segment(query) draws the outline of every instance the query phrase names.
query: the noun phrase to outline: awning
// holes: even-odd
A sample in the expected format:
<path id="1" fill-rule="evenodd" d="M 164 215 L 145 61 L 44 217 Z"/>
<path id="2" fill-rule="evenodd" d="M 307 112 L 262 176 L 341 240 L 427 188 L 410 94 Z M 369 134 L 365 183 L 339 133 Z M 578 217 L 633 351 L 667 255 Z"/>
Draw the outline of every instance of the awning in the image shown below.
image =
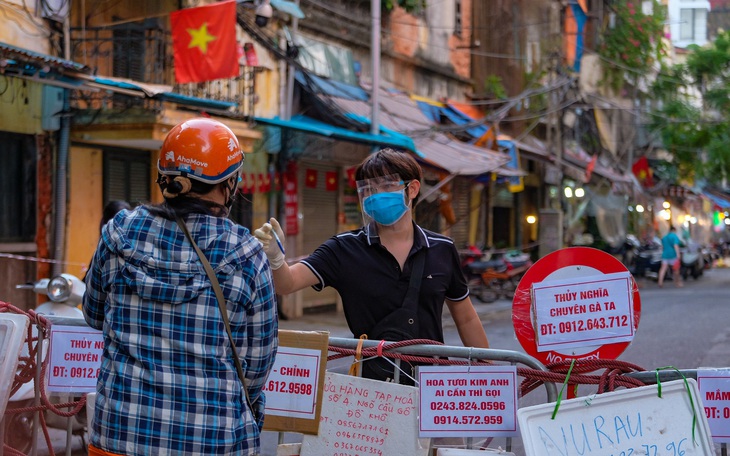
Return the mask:
<path id="1" fill-rule="evenodd" d="M 299 19 L 305 18 L 304 13 L 296 2 L 284 0 L 270 0 L 271 6 L 278 10 L 290 15 Z"/>
<path id="2" fill-rule="evenodd" d="M 332 138 L 344 141 L 393 147 L 401 149 L 406 149 L 416 153 L 416 147 L 412 139 L 405 135 L 396 132 L 380 129 L 383 133 L 379 135 L 375 135 L 368 133 L 354 131 L 328 124 L 303 115 L 295 115 L 289 120 L 284 120 L 277 117 L 272 118 L 258 117 L 254 118 L 255 122 L 259 124 L 293 129 L 299 131 Z"/>
<path id="3" fill-rule="evenodd" d="M 722 210 L 726 210 L 730 209 L 730 195 L 727 195 L 727 197 L 723 197 L 710 191 L 706 189 L 702 191 L 702 194 L 710 200 L 714 205 Z"/>
<path id="4" fill-rule="evenodd" d="M 150 84 L 123 78 L 91 75 L 91 68 L 72 61 L 34 52 L 0 42 L 0 63 L 3 67 L 5 75 L 34 81 L 40 83 L 75 90 L 83 90 L 94 91 L 104 90 L 135 97 L 148 98 L 175 103 L 184 106 L 199 108 L 224 113 L 232 110 L 236 107 L 236 103 L 203 98 L 192 97 L 173 92 L 173 87 L 168 85 Z"/>
<path id="5" fill-rule="evenodd" d="M 451 139 L 443 133 L 437 131 L 437 127 L 429 120 L 409 96 L 398 91 L 381 89 L 380 98 L 380 123 L 391 130 L 406 134 L 412 138 L 418 151 L 423 154 L 422 161 L 429 165 L 445 170 L 452 174 L 475 176 L 491 172 L 507 175 L 516 172 L 503 167 L 509 160 L 508 156 L 499 152 L 475 146 Z M 328 98 L 344 111 L 369 119 L 372 107 L 366 102 L 331 96 Z"/>

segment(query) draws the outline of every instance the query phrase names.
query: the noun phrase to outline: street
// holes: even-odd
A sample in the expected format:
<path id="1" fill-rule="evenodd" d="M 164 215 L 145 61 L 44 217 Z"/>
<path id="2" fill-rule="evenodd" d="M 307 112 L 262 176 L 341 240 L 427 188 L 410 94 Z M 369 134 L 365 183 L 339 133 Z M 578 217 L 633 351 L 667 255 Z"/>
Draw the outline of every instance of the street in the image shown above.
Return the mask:
<path id="1" fill-rule="evenodd" d="M 708 270 L 697 280 L 689 279 L 683 288 L 676 288 L 668 281 L 663 288 L 659 288 L 654 280 L 641 278 L 638 282 L 642 309 L 636 337 L 619 359 L 636 364 L 647 370 L 668 366 L 684 369 L 703 367 L 727 367 L 730 359 L 730 307 L 727 294 L 730 281 L 730 268 L 717 268 Z M 511 303 L 504 299 L 490 304 L 474 303 L 487 330 L 491 346 L 500 349 L 523 351 L 512 327 Z M 342 316 L 332 313 L 306 314 L 301 319 L 281 321 L 281 329 L 312 330 L 329 330 L 332 336 L 350 337 Z M 279 433 L 265 432 L 262 439 L 262 456 L 275 456 Z M 446 314 L 444 320 L 446 343 L 450 345 L 461 345 L 453 323 Z M 520 400 L 520 407 L 539 404 L 545 401 L 544 389 L 538 389 Z M 65 435 L 59 431 L 54 433 L 54 445 L 57 451 L 61 451 L 65 444 Z M 512 442 L 512 450 L 518 456 L 522 455 L 520 439 L 516 438 Z M 297 442 L 301 437 L 296 434 L 283 434 L 284 442 Z M 506 447 L 506 439 L 495 439 L 489 447 Z M 85 454 L 80 447 L 80 441 L 74 441 L 74 455 Z M 48 454 L 43 444 L 38 455 Z M 338 360 L 336 368 L 339 372 L 343 364 L 342 360 Z M 579 394 L 590 394 L 590 389 L 581 389 Z"/>

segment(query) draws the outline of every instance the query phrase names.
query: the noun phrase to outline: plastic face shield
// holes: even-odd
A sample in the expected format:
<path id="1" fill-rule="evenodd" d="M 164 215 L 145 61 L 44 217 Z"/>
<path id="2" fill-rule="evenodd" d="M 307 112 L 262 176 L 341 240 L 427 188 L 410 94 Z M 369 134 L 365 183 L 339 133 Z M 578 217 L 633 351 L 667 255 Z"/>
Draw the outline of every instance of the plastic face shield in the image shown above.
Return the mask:
<path id="1" fill-rule="evenodd" d="M 365 207 L 364 202 L 366 198 L 379 193 L 386 193 L 403 191 L 406 187 L 405 183 L 397 173 L 385 176 L 361 180 L 356 182 L 362 217 L 364 226 L 368 225 L 375 221 L 372 217 L 367 214 L 363 208 Z"/>

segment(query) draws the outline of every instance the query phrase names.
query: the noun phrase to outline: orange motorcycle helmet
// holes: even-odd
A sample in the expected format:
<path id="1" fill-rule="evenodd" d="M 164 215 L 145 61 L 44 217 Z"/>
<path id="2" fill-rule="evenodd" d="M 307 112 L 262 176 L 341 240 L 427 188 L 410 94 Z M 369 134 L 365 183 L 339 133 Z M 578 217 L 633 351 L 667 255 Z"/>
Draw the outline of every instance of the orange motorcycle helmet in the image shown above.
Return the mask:
<path id="1" fill-rule="evenodd" d="M 227 126 L 220 122 L 209 118 L 194 118 L 183 122 L 172 128 L 166 137 L 162 145 L 158 162 L 158 170 L 161 174 L 173 176 L 181 175 L 209 184 L 216 184 L 224 181 L 239 171 L 244 161 L 244 156 L 236 136 Z"/>

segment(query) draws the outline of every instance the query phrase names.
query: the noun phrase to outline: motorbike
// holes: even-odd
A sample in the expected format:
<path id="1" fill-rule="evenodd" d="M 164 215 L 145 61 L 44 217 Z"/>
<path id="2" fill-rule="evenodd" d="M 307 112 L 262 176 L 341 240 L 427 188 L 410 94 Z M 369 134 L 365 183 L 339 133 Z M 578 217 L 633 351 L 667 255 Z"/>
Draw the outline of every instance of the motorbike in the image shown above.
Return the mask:
<path id="1" fill-rule="evenodd" d="M 465 261 L 462 263 L 471 295 L 476 297 L 484 303 L 491 303 L 502 297 L 513 299 L 515 290 L 525 272 L 533 263 L 528 254 L 517 251 L 512 251 L 502 254 L 494 254 L 482 252 L 482 257 L 478 260 Z"/>
<path id="2" fill-rule="evenodd" d="M 685 281 L 690 275 L 696 280 L 703 274 L 705 267 L 705 259 L 700 246 L 690 242 L 688 246 L 680 249 L 681 257 L 680 275 L 681 275 Z"/>
<path id="3" fill-rule="evenodd" d="M 37 294 L 47 296 L 49 300 L 42 303 L 35 308 L 35 312 L 47 316 L 54 316 L 76 318 L 83 318 L 83 312 L 78 308 L 86 288 L 84 283 L 73 275 L 65 273 L 50 279 L 44 278 L 32 283 L 16 285 L 17 289 L 31 290 Z M 23 384 L 9 398 L 4 419 L 4 427 L 3 432 L 5 444 L 26 455 L 32 448 L 33 440 L 34 412 L 7 413 L 11 410 L 32 407 L 35 402 L 35 384 L 33 379 Z M 44 415 L 47 426 L 66 430 L 68 426 L 67 418 L 46 411 Z M 71 418 L 72 433 L 84 433 L 86 425 L 86 417 L 83 411 Z M 19 359 L 28 358 L 28 344 L 24 342 Z M 63 397 L 50 397 L 51 402 L 56 403 L 67 402 L 68 397 Z M 49 342 L 47 338 L 43 340 L 42 351 L 44 358 L 49 348 Z M 38 333 L 34 326 L 32 332 L 35 341 Z"/>
<path id="4" fill-rule="evenodd" d="M 661 241 L 652 238 L 641 244 L 636 250 L 633 256 L 633 259 L 628 267 L 630 272 L 636 277 L 640 277 L 657 278 L 661 263 L 662 250 Z M 672 273 L 671 270 L 667 272 Z"/>

